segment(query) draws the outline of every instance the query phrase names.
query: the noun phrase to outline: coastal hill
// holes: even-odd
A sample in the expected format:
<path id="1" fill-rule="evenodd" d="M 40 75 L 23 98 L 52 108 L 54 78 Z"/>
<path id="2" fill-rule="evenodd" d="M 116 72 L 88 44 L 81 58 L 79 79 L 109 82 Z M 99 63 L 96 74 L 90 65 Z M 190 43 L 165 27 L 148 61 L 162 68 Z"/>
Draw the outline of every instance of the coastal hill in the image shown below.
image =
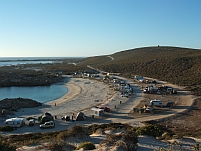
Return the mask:
<path id="1" fill-rule="evenodd" d="M 46 64 L 27 64 L 15 66 L 5 66 L 1 67 L 0 74 L 0 87 L 21 86 L 50 85 L 54 83 L 61 82 L 64 78 L 60 75 L 67 74 L 72 74 L 76 72 L 83 72 L 89 70 L 88 65 L 106 72 L 113 73 L 120 73 L 120 75 L 127 78 L 131 78 L 135 75 L 140 75 L 146 77 L 151 77 L 160 80 L 169 82 L 173 84 L 184 86 L 194 94 L 201 95 L 201 55 L 201 51 L 197 49 L 174 47 L 159 46 L 153 47 L 146 47 L 127 50 L 121 51 L 116 53 L 99 56 L 87 57 L 88 58 L 63 59 L 62 63 Z"/>
<path id="2" fill-rule="evenodd" d="M 82 59 L 75 63 L 67 61 L 61 64 L 50 64 L 44 65 L 40 64 L 34 65 L 28 65 L 6 68 L 1 69 L 2 75 L 7 75 L 3 71 L 7 71 L 9 73 L 15 69 L 19 70 L 18 74 L 12 72 L 11 77 L 13 77 L 15 82 L 18 77 L 20 77 L 27 82 L 32 78 L 38 81 L 42 78 L 49 79 L 54 82 L 60 81 L 63 74 L 71 74 L 79 70 L 85 71 L 90 69 L 86 67 L 89 66 L 111 73 L 120 73 L 121 76 L 131 78 L 135 75 L 141 75 L 145 77 L 151 77 L 160 80 L 168 81 L 174 84 L 188 86 L 188 88 L 198 95 L 200 95 L 200 67 L 201 63 L 200 60 L 201 50 L 173 47 L 165 47 L 157 46 L 155 47 L 150 47 L 127 50 L 108 55 L 91 57 Z M 167 121 L 155 123 L 156 124 L 162 124 L 159 126 L 168 129 L 169 134 L 160 139 L 165 139 L 165 137 L 169 139 L 177 134 L 177 136 L 184 136 L 189 132 L 187 136 L 193 136 L 193 134 L 200 137 L 200 134 L 196 131 L 199 130 L 199 119 L 201 104 L 199 99 L 197 99 L 188 113 L 181 113 L 180 116 L 175 116 Z M 71 129 L 70 128 L 65 131 L 45 133 L 31 133 L 23 135 L 9 135 L 9 139 L 6 136 L 3 141 L 7 140 L 14 145 L 17 139 L 18 145 L 19 146 L 26 143 L 25 139 L 29 145 L 34 142 L 34 148 L 36 142 L 42 139 L 48 142 L 47 146 L 41 146 L 47 149 L 55 150 L 56 148 L 60 151 L 64 144 L 63 138 L 66 141 L 69 136 L 72 141 L 71 133 L 73 137 L 78 133 L 80 138 L 80 132 L 84 130 L 80 126 L 76 126 Z M 108 146 L 113 146 L 112 142 L 127 142 L 122 145 L 124 145 L 133 147 L 137 143 L 136 136 L 125 131 L 128 129 L 129 124 L 126 124 L 126 126 L 120 125 L 123 130 L 122 137 L 116 136 L 121 139 L 120 141 L 116 139 L 115 135 L 107 135 L 106 140 L 109 144 Z M 103 130 L 104 126 L 108 129 L 109 126 L 112 125 L 111 129 L 115 130 L 119 135 L 120 133 L 118 123 L 97 126 L 96 124 L 88 127 L 86 132 L 90 133 L 95 132 L 96 137 L 99 129 L 101 136 L 107 133 Z M 155 134 L 162 131 L 155 126 L 148 124 L 149 128 L 143 126 L 142 129 L 131 128 L 141 133 L 145 130 L 149 130 Z M 88 90 L 93 89 L 88 82 L 84 82 L 84 89 Z M 180 126 L 181 118 L 184 122 L 188 121 L 190 126 Z M 63 103 L 61 108 L 57 103 L 57 106 L 52 106 L 55 110 L 62 109 L 66 109 L 63 105 Z M 36 76 L 40 70 L 40 75 L 47 75 L 45 76 Z M 52 142 L 53 138 L 61 141 Z M 85 137 L 81 137 L 83 141 L 90 136 Z M 86 89 L 86 85 L 89 85 L 90 89 Z M 102 90 L 98 92 L 103 96 Z M 147 142 L 150 142 L 150 138 L 145 144 L 147 147 Z M 33 72 L 32 69 L 35 69 L 37 72 Z M 76 83 L 81 82 L 76 79 Z M 14 105 L 11 103 L 6 106 Z M 36 109 L 34 109 L 34 114 L 36 113 Z M 152 129 L 157 130 L 154 133 Z M 136 142 L 131 142 L 130 140 L 134 140 Z M 8 144 L 2 143 L 3 146 Z M 25 68 L 27 72 L 23 72 Z M 20 80 L 17 84 L 21 84 Z M 82 97 L 87 95 L 79 95 Z M 5 105 L 4 101 L 1 105 Z M 72 104 L 68 106 L 72 108 Z M 95 95 L 88 95 L 91 97 Z M 179 99 L 182 98 L 180 94 Z M 5 81 L 4 77 L 2 81 Z M 125 113 L 125 108 L 123 108 L 123 109 Z M 108 90 L 106 94 L 108 95 Z M 65 147 L 69 145 L 68 143 Z M 75 98 L 73 98 L 74 102 Z M 81 103 L 80 99 L 78 99 Z"/>
<path id="3" fill-rule="evenodd" d="M 201 69 L 200 71 L 201 63 L 201 51 L 198 49 L 183 48 L 177 47 L 155 46 L 157 47 L 146 47 L 127 50 L 118 52 L 110 55 L 89 57 L 83 60 L 79 65 L 90 65 L 95 68 L 111 73 L 121 73 L 121 75 L 130 78 L 136 75 L 140 75 L 146 77 L 150 77 L 158 79 L 172 83 L 178 85 L 188 86 L 188 89 L 192 91 L 197 95 L 201 95 L 200 91 L 201 79 Z"/>

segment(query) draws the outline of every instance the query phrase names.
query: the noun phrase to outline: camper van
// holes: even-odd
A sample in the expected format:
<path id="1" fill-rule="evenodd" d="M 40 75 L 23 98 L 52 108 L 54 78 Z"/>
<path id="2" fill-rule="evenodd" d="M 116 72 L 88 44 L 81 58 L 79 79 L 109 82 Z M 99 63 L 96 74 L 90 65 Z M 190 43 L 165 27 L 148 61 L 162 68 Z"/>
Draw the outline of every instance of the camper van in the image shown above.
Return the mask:
<path id="1" fill-rule="evenodd" d="M 151 100 L 150 102 L 150 106 L 156 106 L 163 107 L 163 105 L 161 100 Z"/>
<path id="2" fill-rule="evenodd" d="M 25 125 L 25 123 L 26 119 L 24 118 L 19 118 L 15 117 L 17 118 L 11 118 L 6 120 L 5 123 L 6 126 L 17 127 L 21 127 Z"/>
<path id="3" fill-rule="evenodd" d="M 135 78 L 136 80 L 143 79 L 143 76 L 137 75 L 135 75 Z"/>

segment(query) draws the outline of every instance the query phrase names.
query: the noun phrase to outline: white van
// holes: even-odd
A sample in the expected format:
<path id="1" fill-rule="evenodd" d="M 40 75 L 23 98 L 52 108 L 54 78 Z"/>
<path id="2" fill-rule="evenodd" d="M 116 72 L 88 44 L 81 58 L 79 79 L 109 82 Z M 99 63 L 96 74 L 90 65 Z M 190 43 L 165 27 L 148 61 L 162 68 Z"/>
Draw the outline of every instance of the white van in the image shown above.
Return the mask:
<path id="1" fill-rule="evenodd" d="M 162 101 L 160 100 L 151 100 L 150 102 L 150 106 L 158 106 L 163 107 Z"/>

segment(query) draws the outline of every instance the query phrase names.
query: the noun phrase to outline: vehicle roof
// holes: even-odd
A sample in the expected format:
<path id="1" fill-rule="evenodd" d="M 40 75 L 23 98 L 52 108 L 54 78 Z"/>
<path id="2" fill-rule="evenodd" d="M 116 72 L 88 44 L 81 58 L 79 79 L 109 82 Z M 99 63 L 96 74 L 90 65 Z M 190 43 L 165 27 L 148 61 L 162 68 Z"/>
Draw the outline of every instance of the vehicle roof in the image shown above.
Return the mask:
<path id="1" fill-rule="evenodd" d="M 10 121 L 25 121 L 25 118 L 19 118 L 15 117 L 17 118 L 11 118 L 6 120 L 7 122 Z"/>
<path id="2" fill-rule="evenodd" d="M 158 102 L 162 100 L 151 100 L 151 102 L 155 101 Z"/>
<path id="3" fill-rule="evenodd" d="M 104 111 L 104 109 L 96 108 L 91 108 L 91 110 L 96 111 Z"/>

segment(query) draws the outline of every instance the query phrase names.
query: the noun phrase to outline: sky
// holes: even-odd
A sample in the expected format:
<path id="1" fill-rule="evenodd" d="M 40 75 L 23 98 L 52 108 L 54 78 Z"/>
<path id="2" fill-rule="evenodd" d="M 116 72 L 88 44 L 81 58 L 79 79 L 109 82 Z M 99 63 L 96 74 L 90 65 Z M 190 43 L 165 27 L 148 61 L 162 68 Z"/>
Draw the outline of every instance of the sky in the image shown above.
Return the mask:
<path id="1" fill-rule="evenodd" d="M 180 47 L 201 49 L 201 0 L 0 0 L 0 57 L 86 57 L 104 55 L 109 55 L 121 51 L 136 48 L 154 46 L 173 46 Z"/>

